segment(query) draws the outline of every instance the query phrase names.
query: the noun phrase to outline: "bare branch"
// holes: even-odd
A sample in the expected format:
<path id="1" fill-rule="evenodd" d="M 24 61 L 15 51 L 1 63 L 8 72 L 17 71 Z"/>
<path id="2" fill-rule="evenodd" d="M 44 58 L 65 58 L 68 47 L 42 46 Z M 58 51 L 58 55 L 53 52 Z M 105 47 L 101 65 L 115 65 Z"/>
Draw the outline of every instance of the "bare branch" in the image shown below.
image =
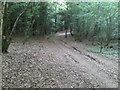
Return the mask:
<path id="1" fill-rule="evenodd" d="M 16 26 L 18 21 L 22 15 L 26 12 L 30 4 L 30 2 L 29 2 L 26 7 L 24 11 L 20 13 L 15 22 L 14 23 L 12 30 L 9 36 L 11 38 Z"/>

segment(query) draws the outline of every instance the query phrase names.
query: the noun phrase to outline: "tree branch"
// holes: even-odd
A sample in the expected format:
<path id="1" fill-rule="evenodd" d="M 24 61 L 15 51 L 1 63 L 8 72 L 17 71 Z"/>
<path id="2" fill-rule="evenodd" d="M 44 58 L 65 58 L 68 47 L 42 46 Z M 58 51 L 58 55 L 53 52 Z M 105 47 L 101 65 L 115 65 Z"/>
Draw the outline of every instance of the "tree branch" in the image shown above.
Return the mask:
<path id="1" fill-rule="evenodd" d="M 30 4 L 30 2 L 29 2 L 26 7 L 24 11 L 20 13 L 15 22 L 14 23 L 12 30 L 9 36 L 11 38 L 16 26 L 18 21 L 22 15 L 26 12 Z"/>

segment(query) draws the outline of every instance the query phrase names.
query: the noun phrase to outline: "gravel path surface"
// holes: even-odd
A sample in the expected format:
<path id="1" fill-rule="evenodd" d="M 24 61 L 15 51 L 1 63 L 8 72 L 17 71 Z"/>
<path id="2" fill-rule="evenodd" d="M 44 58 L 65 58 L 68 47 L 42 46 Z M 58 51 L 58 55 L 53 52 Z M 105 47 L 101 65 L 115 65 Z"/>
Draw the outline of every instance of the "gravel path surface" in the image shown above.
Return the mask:
<path id="1" fill-rule="evenodd" d="M 118 78 L 117 80 L 118 74 L 118 60 L 109 59 L 99 55 L 93 54 L 95 53 L 88 52 L 82 48 L 84 44 L 83 44 L 79 42 L 75 42 L 73 38 L 69 36 L 66 40 L 66 37 L 65 39 L 63 34 L 59 33 L 55 34 L 57 35 L 47 36 L 40 38 L 30 39 L 28 42 L 23 45 L 22 42 L 15 41 L 11 44 L 9 49 L 9 53 L 3 55 L 3 64 L 2 62 L 3 68 L 3 87 L 20 88 L 30 87 L 35 88 L 64 88 L 117 88 L 118 86 Z"/>

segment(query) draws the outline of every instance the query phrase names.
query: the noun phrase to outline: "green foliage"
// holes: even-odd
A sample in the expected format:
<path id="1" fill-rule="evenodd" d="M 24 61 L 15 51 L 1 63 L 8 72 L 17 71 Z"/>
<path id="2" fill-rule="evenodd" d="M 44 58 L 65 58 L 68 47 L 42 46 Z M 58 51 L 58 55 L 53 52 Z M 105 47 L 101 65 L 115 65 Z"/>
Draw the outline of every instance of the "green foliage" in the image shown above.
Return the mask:
<path id="1" fill-rule="evenodd" d="M 99 49 L 99 47 L 93 47 L 89 48 L 86 48 L 86 50 L 91 52 L 99 54 L 110 58 L 117 58 L 118 60 L 118 50 L 114 49 L 108 48 L 103 49 L 103 50 L 102 54 Z"/>
<path id="2" fill-rule="evenodd" d="M 17 30 L 14 33 L 14 34 L 19 35 L 24 35 L 27 40 L 31 35 L 36 36 L 34 35 L 42 36 L 48 34 L 55 33 L 58 31 L 66 30 L 66 34 L 69 30 L 72 36 L 73 35 L 75 39 L 76 40 L 81 41 L 84 39 L 89 39 L 93 41 L 93 40 L 99 44 L 101 48 L 103 48 L 109 45 L 109 44 L 113 38 L 116 38 L 116 34 L 118 33 L 118 3 L 116 2 L 66 2 L 62 3 L 58 2 L 31 2 L 29 6 L 27 11 L 23 14 L 19 20 L 15 29 Z M 14 23 L 19 14 L 25 9 L 26 5 L 26 3 L 24 2 L 9 2 L 8 5 L 8 7 L 5 14 L 6 17 L 4 21 L 5 29 L 8 31 L 4 31 L 4 34 L 8 35 L 11 31 Z"/>
<path id="3" fill-rule="evenodd" d="M 111 42 L 111 38 L 112 40 L 114 34 L 118 31 L 118 3 L 110 2 L 97 2 L 93 3 L 89 2 L 85 3 L 87 2 L 73 2 L 75 3 L 71 2 L 73 3 L 68 3 L 69 8 L 69 12 L 66 12 L 70 14 L 71 18 L 70 23 L 73 23 L 75 27 L 73 27 L 74 31 L 75 40 L 76 38 L 80 40 L 88 38 L 93 40 L 93 39 L 100 45 L 103 47 L 104 46 L 109 46 L 107 45 Z M 94 38 L 95 36 L 95 40 Z"/>

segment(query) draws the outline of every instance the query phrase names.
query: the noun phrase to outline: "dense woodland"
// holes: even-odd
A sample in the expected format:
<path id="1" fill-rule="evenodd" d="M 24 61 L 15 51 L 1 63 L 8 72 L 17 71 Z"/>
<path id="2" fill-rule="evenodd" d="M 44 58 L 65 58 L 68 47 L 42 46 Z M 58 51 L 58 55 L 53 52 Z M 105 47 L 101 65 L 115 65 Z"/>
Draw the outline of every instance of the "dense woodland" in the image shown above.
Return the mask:
<path id="1" fill-rule="evenodd" d="M 120 25 L 118 16 L 120 11 L 119 7 L 118 2 L 4 2 L 0 3 L 0 12 L 1 24 L 0 24 L 2 31 L 1 35 L 2 45 L 2 59 L 2 74 L 2 87 L 7 89 L 8 88 L 89 88 L 93 88 L 91 90 L 95 88 L 118 88 L 118 65 L 119 61 L 118 52 L 119 47 L 117 42 L 120 41 L 120 36 L 119 27 Z"/>
<path id="2" fill-rule="evenodd" d="M 65 38 L 67 38 L 67 32 L 70 32 L 71 34 L 75 39 L 75 41 L 80 41 L 80 42 L 86 39 L 91 41 L 95 43 L 92 44 L 95 44 L 100 45 L 100 52 L 102 52 L 102 49 L 109 46 L 109 43 L 113 42 L 115 43 L 116 42 L 117 43 L 120 38 L 118 34 L 118 3 L 116 2 L 67 2 L 61 2 L 63 3 L 57 2 L 18 2 L 4 2 L 6 3 L 2 3 L 3 7 L 3 13 L 2 32 L 2 53 L 7 52 L 7 50 L 14 36 L 20 36 L 24 37 L 25 41 L 23 42 L 26 42 L 30 37 L 35 36 L 42 36 L 46 35 L 53 34 L 60 31 L 65 31 Z M 114 46 L 110 46 L 111 48 Z"/>

